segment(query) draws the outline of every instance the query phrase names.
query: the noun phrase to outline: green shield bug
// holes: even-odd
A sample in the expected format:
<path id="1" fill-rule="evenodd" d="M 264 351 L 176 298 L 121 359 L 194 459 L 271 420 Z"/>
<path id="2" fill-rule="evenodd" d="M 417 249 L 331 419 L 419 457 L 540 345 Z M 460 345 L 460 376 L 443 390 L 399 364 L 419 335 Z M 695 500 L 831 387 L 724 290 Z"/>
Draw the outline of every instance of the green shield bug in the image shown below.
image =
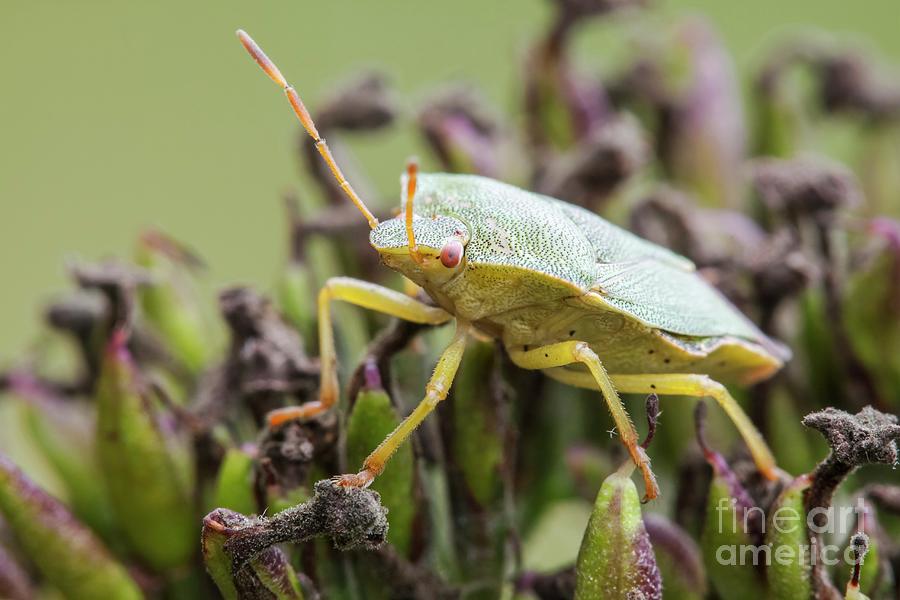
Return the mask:
<path id="1" fill-rule="evenodd" d="M 617 392 L 713 397 L 727 413 L 746 442 L 760 471 L 769 478 L 778 477 L 771 451 L 747 416 L 719 379 L 747 384 L 764 379 L 776 372 L 790 356 L 788 350 L 767 337 L 698 274 L 689 260 L 622 230 L 585 209 L 483 177 L 445 174 L 418 174 L 414 164 L 408 166 L 404 182 L 406 197 L 403 214 L 380 224 L 346 180 L 300 98 L 273 63 L 244 31 L 238 31 L 239 40 L 271 79 L 283 89 L 295 113 L 346 195 L 360 211 L 371 227 L 370 242 L 385 264 L 422 287 L 436 307 L 368 282 L 342 277 L 330 279 L 318 296 L 319 340 L 322 370 L 319 400 L 270 413 L 270 426 L 317 415 L 333 406 L 339 394 L 330 305 L 336 299 L 418 323 L 439 324 L 455 320 L 456 333 L 440 358 L 419 405 L 366 459 L 359 472 L 338 477 L 344 486 L 368 486 L 384 468 L 386 461 L 448 393 L 470 334 L 477 331 L 500 341 L 515 364 L 526 369 L 538 369 L 563 382 L 600 391 L 613 417 L 621 440 L 644 477 L 647 500 L 657 497 L 658 489 L 648 458 Z"/>

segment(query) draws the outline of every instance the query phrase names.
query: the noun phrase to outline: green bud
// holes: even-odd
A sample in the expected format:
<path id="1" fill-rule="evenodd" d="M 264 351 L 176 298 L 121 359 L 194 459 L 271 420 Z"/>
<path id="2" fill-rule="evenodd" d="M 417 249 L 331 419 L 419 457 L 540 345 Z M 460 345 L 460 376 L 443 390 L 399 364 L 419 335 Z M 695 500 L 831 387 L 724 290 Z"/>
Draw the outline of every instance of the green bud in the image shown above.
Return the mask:
<path id="1" fill-rule="evenodd" d="M 366 385 L 359 393 L 347 423 L 346 446 L 348 464 L 355 468 L 361 465 L 368 454 L 396 428 L 400 421 L 389 397 L 382 387 L 376 366 L 370 363 L 366 368 Z M 383 504 L 389 511 L 391 525 L 387 539 L 402 555 L 408 555 L 411 546 L 413 524 L 416 508 L 414 492 L 414 467 L 412 445 L 405 444 L 400 447 L 387 465 L 385 471 L 372 483 L 372 488 L 380 493 Z"/>
<path id="2" fill-rule="evenodd" d="M 500 593 L 506 575 L 506 534 L 507 520 L 503 512 L 502 487 L 504 451 L 507 440 L 503 413 L 505 406 L 503 383 L 499 381 L 493 343 L 469 343 L 453 386 L 452 399 L 447 407 L 453 414 L 447 442 L 448 480 L 456 532 L 454 539 L 462 573 L 466 580 L 480 581 L 480 590 L 467 596 L 473 600 L 484 598 L 496 598 Z"/>
<path id="3" fill-rule="evenodd" d="M 605 480 L 597 496 L 580 549 L 576 565 L 576 600 L 586 600 L 600 598 L 611 600 L 628 600 L 634 598 L 657 600 L 662 598 L 662 580 L 641 515 L 640 495 L 630 477 L 634 466 L 629 462 Z"/>
<path id="4" fill-rule="evenodd" d="M 0 598 L 4 598 L 8 600 L 30 600 L 35 596 L 28 572 L 4 546 L 0 543 Z"/>
<path id="5" fill-rule="evenodd" d="M 706 404 L 698 403 L 695 414 L 698 441 L 707 461 L 713 469 L 713 478 L 709 488 L 704 528 L 701 538 L 701 548 L 708 575 L 713 587 L 721 596 L 737 600 L 750 600 L 767 597 L 765 582 L 751 561 L 744 561 L 748 556 L 745 550 L 759 545 L 751 535 L 757 529 L 762 530 L 762 512 L 757 510 L 752 499 L 742 485 L 723 456 L 709 447 L 705 441 L 703 432 Z"/>
<path id="6" fill-rule="evenodd" d="M 254 495 L 254 458 L 251 453 L 241 448 L 229 448 L 226 452 L 217 476 L 214 495 L 214 506 L 229 509 L 242 513 L 251 514 L 256 512 L 256 503 Z"/>
<path id="7" fill-rule="evenodd" d="M 114 525 L 109 505 L 101 486 L 96 485 L 100 475 L 96 459 L 93 417 L 84 405 L 59 398 L 56 393 L 27 372 L 12 372 L 8 377 L 10 390 L 23 401 L 21 414 L 25 429 L 34 443 L 62 482 L 66 492 L 66 499 L 74 514 L 108 542 L 112 541 Z"/>
<path id="8" fill-rule="evenodd" d="M 199 372 L 207 363 L 210 353 L 209 332 L 187 267 L 196 265 L 201 262 L 188 250 L 172 239 L 159 232 L 149 231 L 142 234 L 136 253 L 136 261 L 152 275 L 151 281 L 137 290 L 140 303 L 148 322 L 167 344 L 169 351 L 193 373 Z"/>
<path id="9" fill-rule="evenodd" d="M 677 525 L 661 515 L 650 513 L 644 516 L 644 524 L 650 539 L 662 577 L 666 600 L 700 600 L 707 595 L 706 576 L 699 548 L 686 532 Z"/>
<path id="10" fill-rule="evenodd" d="M 454 392 L 452 404 L 453 416 L 453 450 L 455 462 L 462 472 L 472 499 L 482 506 L 486 506 L 497 497 L 500 467 L 503 461 L 504 438 L 497 428 L 498 408 L 495 401 L 488 397 L 493 386 L 488 383 L 492 375 L 491 370 L 493 362 L 494 346 L 488 343 L 469 344 L 454 384 Z"/>
<path id="11" fill-rule="evenodd" d="M 797 598 L 810 598 L 812 591 L 812 571 L 810 562 L 809 541 L 804 504 L 804 495 L 811 482 L 810 477 L 806 475 L 797 478 L 784 489 L 770 508 L 765 540 L 770 545 L 773 559 L 766 570 L 772 600 L 789 600 Z"/>
<path id="12" fill-rule="evenodd" d="M 154 418 L 149 395 L 126 346 L 125 332 L 120 330 L 114 333 L 104 353 L 97 392 L 98 453 L 108 495 L 119 526 L 130 547 L 154 569 L 161 570 L 184 564 L 193 553 L 195 525 L 184 481 L 180 477 L 179 462 Z"/>
<path id="13" fill-rule="evenodd" d="M 757 545 L 744 528 L 745 506 L 737 502 L 727 481 L 718 475 L 714 477 L 709 490 L 705 527 L 701 539 L 701 545 L 708 574 L 714 588 L 725 597 L 736 600 L 751 600 L 767 597 L 764 584 L 755 568 L 752 564 L 741 564 L 742 549 Z"/>
<path id="14" fill-rule="evenodd" d="M 315 322 L 316 314 L 315 305 L 314 284 L 309 269 L 304 263 L 296 262 L 290 262 L 285 266 L 277 283 L 276 294 L 277 303 L 285 317 L 301 334 L 304 340 L 316 340 L 316 331 Z"/>
<path id="15" fill-rule="evenodd" d="M 847 298 L 844 304 L 847 323 L 847 330 L 854 349 L 872 373 L 884 399 L 900 399 L 900 221 L 884 218 L 877 218 L 869 222 L 868 231 L 873 243 L 881 247 L 863 268 L 855 270 L 848 282 Z"/>
<path id="16" fill-rule="evenodd" d="M 0 509 L 21 547 L 47 580 L 62 591 L 66 597 L 85 600 L 98 598 L 137 600 L 144 597 L 123 566 L 114 559 L 100 540 L 71 514 L 64 505 L 31 482 L 6 457 L 0 456 Z"/>

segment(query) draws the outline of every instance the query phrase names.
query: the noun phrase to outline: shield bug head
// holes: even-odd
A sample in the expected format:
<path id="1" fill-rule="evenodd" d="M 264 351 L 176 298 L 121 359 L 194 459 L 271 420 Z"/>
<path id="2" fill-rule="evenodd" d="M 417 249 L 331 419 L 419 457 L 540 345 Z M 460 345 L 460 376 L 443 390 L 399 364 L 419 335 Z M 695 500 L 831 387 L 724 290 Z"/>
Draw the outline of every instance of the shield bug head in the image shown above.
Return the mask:
<path id="1" fill-rule="evenodd" d="M 370 234 L 370 243 L 378 251 L 386 265 L 401 272 L 419 285 L 441 285 L 458 273 L 465 261 L 465 246 L 469 238 L 468 230 L 463 222 L 452 216 L 443 215 L 421 216 L 414 213 L 417 177 L 417 166 L 413 160 L 408 164 L 404 185 L 406 196 L 402 214 L 378 225 Z"/>

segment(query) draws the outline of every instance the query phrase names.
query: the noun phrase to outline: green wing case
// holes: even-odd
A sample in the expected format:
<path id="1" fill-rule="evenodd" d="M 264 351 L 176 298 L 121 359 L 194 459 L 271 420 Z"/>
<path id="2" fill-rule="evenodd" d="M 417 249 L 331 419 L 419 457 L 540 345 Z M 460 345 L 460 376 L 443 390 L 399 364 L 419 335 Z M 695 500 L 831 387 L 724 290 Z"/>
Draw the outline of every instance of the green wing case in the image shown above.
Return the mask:
<path id="1" fill-rule="evenodd" d="M 770 340 L 746 317 L 698 274 L 690 260 L 616 226 L 587 210 L 560 200 L 526 191 L 492 179 L 472 175 L 422 174 L 419 179 L 416 200 L 416 213 L 434 218 L 444 215 L 453 216 L 465 223 L 470 235 L 466 251 L 468 261 L 475 267 L 505 266 L 521 268 L 533 273 L 551 276 L 585 292 L 595 289 L 612 309 L 628 315 L 650 327 L 679 335 L 701 337 L 734 336 L 757 342 L 783 356 L 784 350 Z"/>
<path id="2" fill-rule="evenodd" d="M 731 335 L 756 340 L 764 335 L 723 296 L 696 273 L 683 270 L 652 258 L 629 263 L 597 264 L 598 278 L 595 289 L 601 293 L 605 301 L 616 309 L 628 313 L 647 325 L 673 333 L 691 336 L 720 336 Z"/>

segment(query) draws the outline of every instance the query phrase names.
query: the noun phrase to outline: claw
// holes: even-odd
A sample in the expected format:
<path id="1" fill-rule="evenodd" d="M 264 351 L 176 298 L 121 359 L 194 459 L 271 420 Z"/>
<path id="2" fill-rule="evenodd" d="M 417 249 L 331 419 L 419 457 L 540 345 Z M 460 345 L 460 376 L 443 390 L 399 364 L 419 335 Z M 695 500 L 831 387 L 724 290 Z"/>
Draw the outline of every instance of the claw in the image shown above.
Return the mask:
<path id="1" fill-rule="evenodd" d="M 643 448 L 635 445 L 634 447 L 628 447 L 629 452 L 635 465 L 640 469 L 643 477 L 645 488 L 645 494 L 641 501 L 642 503 L 646 503 L 657 498 L 660 494 L 660 489 L 650 465 L 650 459 Z"/>
<path id="2" fill-rule="evenodd" d="M 330 479 L 339 487 L 352 488 L 368 488 L 374 480 L 375 475 L 371 470 L 365 469 L 355 474 L 347 474 L 335 476 Z"/>
<path id="3" fill-rule="evenodd" d="M 269 412 L 266 417 L 269 427 L 274 428 L 285 424 L 291 421 L 309 419 L 319 415 L 328 409 L 328 405 L 320 401 L 313 401 L 297 406 L 293 406 L 276 409 Z"/>

